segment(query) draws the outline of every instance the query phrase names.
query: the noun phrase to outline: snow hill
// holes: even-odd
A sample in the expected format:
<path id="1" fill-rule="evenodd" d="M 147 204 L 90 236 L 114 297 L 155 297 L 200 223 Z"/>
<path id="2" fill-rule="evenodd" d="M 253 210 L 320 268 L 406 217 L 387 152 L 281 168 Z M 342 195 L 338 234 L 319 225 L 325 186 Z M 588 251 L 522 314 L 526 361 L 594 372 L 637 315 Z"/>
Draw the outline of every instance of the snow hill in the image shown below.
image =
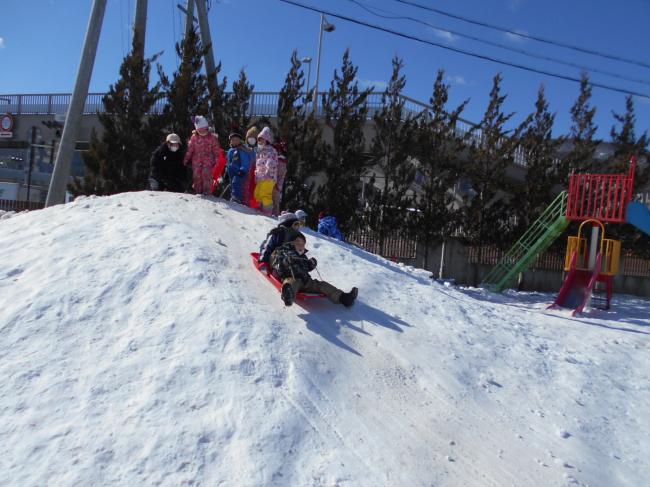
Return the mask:
<path id="1" fill-rule="evenodd" d="M 220 200 L 177 194 L 145 192 L 79 199 L 70 204 L 1 219 L 0 232 L 0 486 L 370 486 L 645 486 L 650 478 L 650 302 L 618 295 L 611 312 L 595 311 L 582 318 L 572 319 L 569 311 L 545 311 L 551 295 L 514 293 L 496 297 L 478 289 L 457 289 L 432 282 L 426 272 L 394 264 L 350 246 L 307 233 L 309 253 L 318 259 L 322 277 L 343 288 L 360 287 L 359 301 L 351 310 L 322 300 L 285 308 L 277 291 L 252 267 L 249 256 L 275 222 L 250 210 Z"/>

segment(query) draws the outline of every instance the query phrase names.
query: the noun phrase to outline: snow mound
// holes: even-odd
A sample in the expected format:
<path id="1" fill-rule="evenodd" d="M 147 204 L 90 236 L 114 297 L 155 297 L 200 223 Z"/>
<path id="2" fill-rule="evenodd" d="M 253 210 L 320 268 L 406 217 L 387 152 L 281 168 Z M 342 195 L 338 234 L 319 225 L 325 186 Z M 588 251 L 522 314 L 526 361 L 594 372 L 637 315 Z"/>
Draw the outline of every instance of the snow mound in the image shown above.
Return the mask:
<path id="1" fill-rule="evenodd" d="M 359 301 L 351 310 L 320 300 L 285 308 L 277 291 L 252 267 L 249 256 L 275 222 L 250 210 L 220 200 L 178 194 L 143 192 L 79 199 L 67 205 L 15 215 L 0 222 L 0 247 L 5 252 L 0 267 L 0 477 L 2 485 L 124 485 L 367 486 L 644 485 L 650 477 L 650 422 L 646 410 L 650 400 L 650 322 L 648 301 L 618 296 L 613 309 L 573 320 L 567 312 L 545 312 L 550 295 L 513 293 L 495 297 L 477 289 L 459 289 L 432 282 L 426 272 L 394 264 L 350 246 L 307 232 L 309 253 L 318 259 L 321 277 L 344 289 L 360 287 Z"/>

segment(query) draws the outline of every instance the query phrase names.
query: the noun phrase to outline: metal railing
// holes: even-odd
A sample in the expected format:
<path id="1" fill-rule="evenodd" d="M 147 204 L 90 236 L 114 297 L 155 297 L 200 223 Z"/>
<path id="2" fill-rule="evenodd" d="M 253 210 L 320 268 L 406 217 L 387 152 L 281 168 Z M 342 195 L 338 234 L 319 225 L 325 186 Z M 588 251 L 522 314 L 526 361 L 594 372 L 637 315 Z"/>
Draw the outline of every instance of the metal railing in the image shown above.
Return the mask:
<path id="1" fill-rule="evenodd" d="M 494 246 L 474 246 L 468 248 L 467 264 L 497 265 L 503 258 L 507 251 Z M 621 270 L 620 275 L 628 277 L 641 277 L 650 278 L 650 260 L 630 255 L 621 258 Z M 561 271 L 565 271 L 565 255 L 554 251 L 548 251 L 541 254 L 537 257 L 529 268 L 531 270 L 538 270 Z"/>
<path id="2" fill-rule="evenodd" d="M 0 96 L 6 103 L 0 104 L 0 112 L 7 112 L 17 115 L 66 115 L 71 98 L 71 94 L 10 94 Z M 253 92 L 250 97 L 248 111 L 248 117 L 267 117 L 271 118 L 277 116 L 278 101 L 280 96 L 280 92 Z M 470 143 L 479 144 L 482 140 L 482 133 L 475 123 L 459 118 L 456 124 L 456 132 L 458 136 L 464 136 L 471 132 Z M 83 115 L 92 115 L 105 112 L 102 100 L 106 93 L 88 93 L 83 111 Z M 416 116 L 431 107 L 427 104 L 403 95 L 405 116 Z M 368 119 L 372 118 L 376 112 L 380 111 L 383 105 L 382 100 L 383 92 L 373 92 L 367 97 Z M 523 149 L 519 146 L 515 150 L 513 155 L 515 164 L 524 166 L 527 164 Z M 162 98 L 155 103 L 150 113 L 161 114 L 166 104 L 166 99 Z M 320 103 L 316 116 L 321 119 L 326 115 Z M 304 93 L 302 99 L 304 104 L 309 105 Z M 325 96 L 328 92 L 320 92 L 318 96 Z"/>
<path id="3" fill-rule="evenodd" d="M 364 229 L 360 229 L 349 233 L 347 236 L 347 241 L 369 252 L 380 255 L 391 260 L 402 259 L 416 259 L 417 243 L 413 240 L 405 237 L 397 236 L 388 236 L 384 239 L 383 252 L 380 252 L 380 241 L 378 232 Z"/>
<path id="4" fill-rule="evenodd" d="M 53 115 L 66 113 L 71 99 L 71 94 L 10 94 L 0 96 L 6 102 L 0 106 L 0 110 L 18 115 Z M 264 116 L 273 117 L 277 115 L 277 110 L 280 92 L 253 92 L 249 101 L 249 116 Z M 88 93 L 83 113 L 87 114 L 104 113 L 104 108 L 102 100 L 106 93 Z M 405 103 L 404 108 L 407 115 L 416 116 L 430 107 L 426 104 L 410 98 L 403 96 Z M 382 107 L 382 93 L 371 93 L 367 99 L 367 104 L 370 117 Z M 458 126 L 459 131 L 466 133 L 476 125 L 466 120 L 460 120 Z M 164 98 L 155 103 L 152 113 L 161 113 L 166 103 Z M 324 112 L 319 108 L 318 116 L 324 116 Z M 320 92 L 319 96 L 327 95 L 327 92 Z M 307 104 L 304 97 L 307 94 L 303 94 L 303 102 Z"/>
<path id="5" fill-rule="evenodd" d="M 40 202 L 34 202 L 0 199 L 0 210 L 5 211 L 12 211 L 16 212 L 20 211 L 41 209 L 44 207 L 44 203 Z"/>

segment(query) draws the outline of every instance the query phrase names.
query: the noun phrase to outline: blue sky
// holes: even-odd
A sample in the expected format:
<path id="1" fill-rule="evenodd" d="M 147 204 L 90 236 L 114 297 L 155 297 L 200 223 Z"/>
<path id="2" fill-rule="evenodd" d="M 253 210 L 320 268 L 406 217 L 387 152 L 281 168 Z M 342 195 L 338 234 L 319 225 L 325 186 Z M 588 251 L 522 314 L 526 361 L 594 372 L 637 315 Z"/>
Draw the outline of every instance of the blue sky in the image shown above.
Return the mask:
<path id="1" fill-rule="evenodd" d="M 325 89 L 346 48 L 350 48 L 352 60 L 359 67 L 358 78 L 363 83 L 382 88 L 390 76 L 391 58 L 396 54 L 404 59 L 407 79 L 406 95 L 422 101 L 428 100 L 437 69 L 445 69 L 451 86 L 451 104 L 457 104 L 467 98 L 471 100 L 463 117 L 475 121 L 480 120 L 486 107 L 492 78 L 498 71 L 504 76 L 503 89 L 507 95 L 506 110 L 516 112 L 512 123 L 518 123 L 532 110 L 539 84 L 544 83 L 551 107 L 557 114 L 555 130 L 557 134 L 567 132 L 570 122 L 569 109 L 577 97 L 578 84 L 527 72 L 458 54 L 331 18 L 336 27 L 335 33 L 325 34 L 321 68 L 321 89 Z M 419 3 L 531 34 L 650 63 L 650 43 L 647 33 L 647 22 L 650 17 L 650 0 L 628 0 L 613 2 L 605 0 L 548 1 L 518 0 L 412 0 Z M 31 93 L 66 93 L 72 90 L 92 2 L 88 0 L 3 0 L 0 28 L 0 94 Z M 209 17 L 216 58 L 224 64 L 222 73 L 232 80 L 243 67 L 258 91 L 278 91 L 284 80 L 292 50 L 297 49 L 300 56 L 313 56 L 312 85 L 315 77 L 315 61 L 318 44 L 319 15 L 275 0 L 213 0 Z M 302 2 L 451 46 L 579 78 L 579 69 L 531 58 L 455 36 L 443 29 L 449 29 L 503 43 L 540 54 L 650 82 L 650 69 L 605 59 L 510 36 L 413 8 L 392 0 L 357 0 L 365 4 L 404 16 L 411 16 L 438 26 L 439 30 L 404 20 L 388 20 L 374 16 L 348 0 L 297 0 Z M 109 0 L 90 89 L 94 92 L 104 91 L 117 79 L 119 65 L 130 46 L 130 28 L 136 0 Z M 183 16 L 174 5 L 185 0 L 149 0 L 146 50 L 148 54 L 163 51 L 159 61 L 170 75 L 178 64 L 173 47 L 183 31 Z M 612 111 L 623 112 L 625 95 L 594 88 L 592 102 L 598 109 L 596 117 L 600 137 L 607 138 L 613 122 Z M 650 84 L 642 84 L 594 74 L 592 80 L 626 89 L 650 94 Z M 650 128 L 650 98 L 636 98 L 637 134 Z"/>

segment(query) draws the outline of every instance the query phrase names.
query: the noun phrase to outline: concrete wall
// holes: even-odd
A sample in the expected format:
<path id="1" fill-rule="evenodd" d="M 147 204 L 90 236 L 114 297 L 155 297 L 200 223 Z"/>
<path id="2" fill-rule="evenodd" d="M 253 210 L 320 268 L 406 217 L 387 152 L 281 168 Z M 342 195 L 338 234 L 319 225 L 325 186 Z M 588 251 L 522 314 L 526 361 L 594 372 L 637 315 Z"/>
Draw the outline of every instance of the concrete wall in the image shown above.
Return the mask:
<path id="1" fill-rule="evenodd" d="M 483 264 L 472 264 L 468 262 L 469 248 L 457 241 L 453 240 L 445 243 L 445 259 L 442 276 L 445 279 L 453 279 L 458 285 L 478 286 L 494 266 Z M 517 290 L 528 291 L 558 292 L 564 280 L 564 272 L 559 270 L 534 269 L 524 272 L 517 286 Z M 650 278 L 618 275 L 614 280 L 614 293 L 622 293 L 646 297 L 650 297 Z M 401 262 L 431 271 L 433 278 L 439 278 L 440 263 L 442 252 L 442 246 L 438 245 L 429 249 L 425 264 L 425 250 L 418 245 L 416 260 L 400 260 Z M 624 268 L 623 261 L 620 268 Z"/>
<path id="2" fill-rule="evenodd" d="M 37 139 L 42 139 L 42 141 L 49 144 L 52 140 L 57 138 L 56 133 L 57 129 L 47 127 L 41 122 L 46 121 L 54 122 L 54 115 L 14 115 L 14 136 L 10 139 L 3 140 L 25 141 L 29 141 L 31 137 L 31 129 L 34 125 L 37 129 Z M 104 133 L 102 127 L 96 115 L 83 115 L 82 121 L 76 141 L 81 142 L 86 142 L 90 141 L 90 136 L 93 129 L 97 130 L 98 134 Z"/>

